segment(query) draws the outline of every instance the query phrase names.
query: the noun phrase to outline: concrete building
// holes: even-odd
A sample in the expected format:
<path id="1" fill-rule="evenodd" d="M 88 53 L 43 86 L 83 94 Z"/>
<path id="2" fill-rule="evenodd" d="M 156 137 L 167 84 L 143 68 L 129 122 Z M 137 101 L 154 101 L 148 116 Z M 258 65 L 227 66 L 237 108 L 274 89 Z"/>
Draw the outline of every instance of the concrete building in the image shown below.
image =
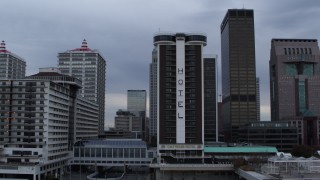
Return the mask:
<path id="1" fill-rule="evenodd" d="M 0 145 L 0 177 L 11 178 L 15 178 L 22 177 L 32 179 L 43 179 L 51 175 L 61 175 L 64 167 L 70 157 L 69 152 L 72 148 L 74 142 L 78 139 L 97 137 L 97 118 L 98 110 L 97 105 L 89 101 L 85 103 L 77 100 L 77 90 L 80 86 L 81 82 L 76 78 L 57 73 L 57 69 L 51 68 L 46 68 L 41 70 L 38 74 L 30 76 L 25 79 L 9 80 L 1 80 L 0 85 L 1 89 L 0 94 L 1 101 L 0 110 Z M 84 117 L 91 117 L 97 115 L 93 118 L 80 119 Z M 82 104 L 86 105 L 82 107 L 76 107 Z M 80 109 L 87 111 L 76 112 Z M 11 166 L 9 170 L 5 167 Z M 82 132 L 86 130 L 86 135 Z M 91 124 L 95 124 L 93 128 Z M 85 127 L 85 130 L 80 129 Z"/>
<path id="2" fill-rule="evenodd" d="M 80 95 L 84 98 L 96 103 L 99 105 L 99 134 L 102 134 L 104 131 L 104 122 L 105 100 L 105 83 L 106 65 L 106 61 L 98 50 L 93 50 L 88 47 L 86 40 L 83 40 L 82 45 L 80 48 L 65 51 L 58 54 L 58 66 L 62 73 L 68 75 L 73 76 L 81 80 L 82 84 L 82 88 L 80 91 Z"/>
<path id="3" fill-rule="evenodd" d="M 148 166 L 156 156 L 156 150 L 148 149 L 146 144 L 144 141 L 137 139 L 108 139 L 106 140 L 98 140 L 80 141 L 76 143 L 73 153 L 73 159 L 69 161 L 71 165 L 89 165 L 110 167 L 127 165 L 134 166 Z"/>
<path id="4" fill-rule="evenodd" d="M 223 108 L 222 106 L 225 135 L 226 140 L 231 141 L 237 141 L 237 131 L 239 127 L 250 122 L 254 122 L 257 121 L 257 111 L 256 78 L 255 51 L 254 17 L 253 10 L 245 9 L 229 9 L 224 18 L 221 24 L 221 38 L 222 72 L 222 98 Z"/>
<path id="5" fill-rule="evenodd" d="M 300 142 L 306 145 L 319 145 L 319 128 L 320 106 L 320 96 L 318 96 L 320 84 L 320 56 L 318 43 L 316 39 L 272 39 L 269 65 L 270 73 L 270 85 L 271 119 L 273 121 L 288 121 L 297 126 L 301 126 L 303 133 Z"/>
<path id="6" fill-rule="evenodd" d="M 203 157 L 204 131 L 204 119 L 205 115 L 204 100 L 204 77 L 203 75 L 204 59 L 202 55 L 202 50 L 206 43 L 206 36 L 201 34 L 191 34 L 181 33 L 171 34 L 167 33 L 165 34 L 158 34 L 154 36 L 154 45 L 157 52 L 157 81 L 158 94 L 157 105 L 158 135 L 157 146 L 160 159 L 180 162 L 174 156 L 183 156 L 187 162 L 189 156 L 194 156 Z M 173 160 L 170 155 L 173 154 Z"/>
<path id="7" fill-rule="evenodd" d="M 26 67 L 26 63 L 24 59 L 20 57 L 15 54 L 10 52 L 11 51 L 6 50 L 6 45 L 4 41 L 2 41 L 0 45 L 0 79 L 18 79 L 23 78 L 25 77 Z"/>
<path id="8" fill-rule="evenodd" d="M 139 134 L 140 138 L 143 138 L 143 118 L 135 115 L 129 111 L 126 111 L 118 110 L 116 114 L 118 115 L 115 118 L 115 129 L 118 130 L 126 132 L 136 132 Z"/>
<path id="9" fill-rule="evenodd" d="M 26 77 L 26 79 L 33 79 L 40 80 L 51 81 L 60 85 L 64 87 L 68 88 L 69 98 L 70 103 L 69 106 L 69 148 L 72 149 L 73 144 L 77 141 L 85 139 L 90 139 L 98 137 L 98 104 L 88 100 L 78 95 L 81 88 L 81 84 L 82 84 L 80 80 L 74 77 L 62 74 L 60 70 L 56 68 L 52 67 L 50 68 L 40 68 L 40 72 L 34 75 Z"/>
<path id="10" fill-rule="evenodd" d="M 280 152 L 291 152 L 294 147 L 299 144 L 298 137 L 299 137 L 298 132 L 298 128 L 286 122 L 273 122 L 268 121 L 264 122 L 258 122 L 250 123 L 244 126 L 239 129 L 239 141 L 245 145 L 249 145 L 253 144 L 257 145 L 270 146 L 276 147 Z"/>
<path id="11" fill-rule="evenodd" d="M 149 142 L 153 143 L 151 144 L 156 144 L 157 138 L 157 50 L 155 49 L 153 49 L 152 54 L 152 62 L 150 63 L 149 81 L 149 128 Z"/>

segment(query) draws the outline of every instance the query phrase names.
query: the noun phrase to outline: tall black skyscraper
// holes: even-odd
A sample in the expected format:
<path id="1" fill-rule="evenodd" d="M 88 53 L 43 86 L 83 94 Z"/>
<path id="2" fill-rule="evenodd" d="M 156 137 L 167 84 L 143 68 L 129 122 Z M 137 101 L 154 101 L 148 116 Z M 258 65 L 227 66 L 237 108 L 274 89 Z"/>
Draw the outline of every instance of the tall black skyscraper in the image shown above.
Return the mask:
<path id="1" fill-rule="evenodd" d="M 227 132 L 226 135 L 231 135 L 230 132 L 233 132 L 232 135 L 237 135 L 236 134 L 238 127 L 250 122 L 253 122 L 257 120 L 256 79 L 255 50 L 254 21 L 254 15 L 253 10 L 241 9 L 229 9 L 222 22 L 221 27 L 222 71 L 222 99 L 223 105 L 222 109 L 224 129 Z M 236 136 L 232 137 L 236 140 Z"/>

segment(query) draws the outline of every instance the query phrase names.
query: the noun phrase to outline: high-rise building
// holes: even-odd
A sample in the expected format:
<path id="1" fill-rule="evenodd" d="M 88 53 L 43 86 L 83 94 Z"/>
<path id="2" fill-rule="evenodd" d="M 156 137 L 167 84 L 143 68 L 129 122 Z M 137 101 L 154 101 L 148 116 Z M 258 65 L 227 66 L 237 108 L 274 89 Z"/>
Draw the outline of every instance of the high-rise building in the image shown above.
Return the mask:
<path id="1" fill-rule="evenodd" d="M 221 25 L 221 37 L 222 71 L 222 96 L 223 108 L 222 106 L 223 115 L 224 129 L 226 133 L 226 138 L 236 140 L 237 138 L 237 129 L 241 126 L 248 123 L 257 121 L 257 108 L 256 85 L 255 45 L 254 24 L 254 15 L 253 10 L 241 9 L 229 9 L 224 18 Z"/>
<path id="2" fill-rule="evenodd" d="M 127 110 L 137 117 L 140 117 L 142 120 L 142 127 L 143 137 L 144 139 L 147 138 L 148 134 L 147 129 L 148 131 L 148 124 L 146 124 L 146 99 L 147 93 L 146 95 L 146 90 L 128 90 L 127 93 Z"/>
<path id="3" fill-rule="evenodd" d="M 157 142 L 158 153 L 165 159 L 167 154 L 173 154 L 179 156 L 199 155 L 203 154 L 204 134 L 205 103 L 204 99 L 205 95 L 204 88 L 204 77 L 203 75 L 204 59 L 202 55 L 202 50 L 206 43 L 206 36 L 201 34 L 191 34 L 181 33 L 171 34 L 168 33 L 164 34 L 158 34 L 154 36 L 154 44 L 157 51 L 157 73 L 157 90 L 158 97 L 157 102 L 158 138 Z"/>
<path id="4" fill-rule="evenodd" d="M 126 132 L 139 132 L 141 133 L 143 129 L 143 118 L 138 116 L 135 116 L 132 112 L 128 111 L 126 111 L 118 110 L 116 114 L 117 115 L 115 118 L 115 126 L 116 130 L 120 130 Z"/>
<path id="5" fill-rule="evenodd" d="M 128 90 L 127 93 L 127 110 L 134 114 L 136 116 L 145 118 L 146 116 L 146 90 Z"/>
<path id="6" fill-rule="evenodd" d="M 256 77 L 256 97 L 257 107 L 256 105 L 257 109 L 257 121 L 259 122 L 261 120 L 260 107 L 260 78 L 258 77 Z"/>
<path id="7" fill-rule="evenodd" d="M 98 138 L 98 119 L 98 105 L 88 100 L 83 99 L 76 94 L 81 85 L 81 81 L 73 77 L 66 75 L 62 75 L 57 68 L 41 68 L 39 73 L 22 79 L 10 80 L 0 80 L 0 103 L 0 162 L 5 162 L 7 166 L 11 167 L 10 171 L 4 168 L 0 168 L 0 177 L 11 177 L 15 178 L 15 174 L 25 174 L 27 178 L 32 179 L 45 179 L 45 174 L 52 173 L 62 175 L 62 169 L 70 158 L 69 153 L 72 149 L 75 142 L 83 139 L 94 138 Z"/>
<path id="8" fill-rule="evenodd" d="M 0 79 L 18 79 L 23 78 L 25 77 L 26 69 L 26 64 L 25 60 L 11 52 L 7 50 L 6 49 L 6 45 L 4 41 L 2 41 L 0 45 Z"/>
<path id="9" fill-rule="evenodd" d="M 207 142 L 214 142 L 218 141 L 218 130 L 217 109 L 217 71 L 216 66 L 217 56 L 215 55 L 205 55 L 203 59 L 203 78 L 204 100 L 203 98 L 204 104 L 204 141 Z"/>
<path id="10" fill-rule="evenodd" d="M 319 90 L 320 84 L 320 55 L 318 43 L 316 39 L 272 39 L 269 65 L 270 71 L 270 85 L 271 119 L 273 121 L 282 121 L 287 120 L 292 122 L 290 123 L 300 128 L 302 127 L 302 136 L 299 143 L 310 145 L 319 145 L 319 132 L 320 102 Z"/>
<path id="11" fill-rule="evenodd" d="M 153 49 L 152 54 L 152 62 L 150 63 L 149 86 L 149 131 L 149 142 L 153 143 L 151 144 L 156 144 L 157 136 L 157 53 L 156 49 Z"/>
<path id="12" fill-rule="evenodd" d="M 66 51 L 58 54 L 58 66 L 62 73 L 68 75 L 76 77 L 82 81 L 82 88 L 80 91 L 80 96 L 93 102 L 96 102 L 99 106 L 99 119 L 98 117 L 99 125 L 99 134 L 102 134 L 104 131 L 104 122 L 105 100 L 105 80 L 106 66 L 106 62 L 101 53 L 97 50 L 93 50 L 88 47 L 86 40 L 83 40 L 82 47 L 71 50 Z"/>
<path id="13" fill-rule="evenodd" d="M 69 111 L 68 121 L 69 127 L 68 125 L 69 131 L 68 129 L 69 137 L 68 135 L 69 145 L 69 149 L 73 149 L 73 144 L 77 141 L 85 139 L 96 138 L 98 137 L 98 104 L 81 97 L 77 96 L 81 88 L 81 84 L 82 84 L 80 80 L 74 77 L 67 75 L 61 74 L 61 72 L 58 68 L 54 67 L 48 68 L 40 68 L 38 73 L 27 77 L 24 79 L 33 79 L 38 80 L 51 81 L 60 85 L 68 89 L 69 103 L 68 111 Z"/>

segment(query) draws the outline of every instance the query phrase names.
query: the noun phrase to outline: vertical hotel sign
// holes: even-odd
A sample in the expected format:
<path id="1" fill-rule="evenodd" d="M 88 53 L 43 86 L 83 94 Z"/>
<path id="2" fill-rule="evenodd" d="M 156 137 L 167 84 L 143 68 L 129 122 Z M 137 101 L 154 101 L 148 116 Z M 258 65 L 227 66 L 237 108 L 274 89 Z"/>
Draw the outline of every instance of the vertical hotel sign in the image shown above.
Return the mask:
<path id="1" fill-rule="evenodd" d="M 184 34 L 177 34 L 176 37 L 176 142 L 179 143 L 185 143 L 185 39 Z"/>

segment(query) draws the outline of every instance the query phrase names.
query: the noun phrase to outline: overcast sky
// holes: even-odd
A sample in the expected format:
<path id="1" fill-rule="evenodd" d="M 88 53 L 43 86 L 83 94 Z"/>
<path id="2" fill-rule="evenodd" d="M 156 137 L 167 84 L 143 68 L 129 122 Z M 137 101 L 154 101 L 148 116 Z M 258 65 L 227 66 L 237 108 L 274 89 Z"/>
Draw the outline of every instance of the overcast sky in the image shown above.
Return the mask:
<path id="1" fill-rule="evenodd" d="M 158 32 L 201 32 L 206 34 L 208 39 L 204 52 L 208 54 L 218 54 L 219 65 L 221 60 L 220 37 L 220 24 L 228 9 L 240 8 L 254 9 L 255 25 L 256 59 L 257 76 L 261 79 L 261 120 L 270 120 L 269 93 L 269 77 L 268 66 L 271 38 L 309 38 L 318 39 L 320 31 L 320 0 L 268 0 L 264 1 L 250 0 L 125 0 L 57 0 L 52 1 L 38 0 L 2 0 L 0 4 L 0 40 L 6 40 L 6 49 L 26 59 L 27 65 L 27 75 L 37 73 L 39 67 L 57 67 L 57 53 L 80 47 L 83 39 L 87 40 L 89 48 L 98 49 L 106 59 L 107 63 L 106 78 L 106 125 L 113 125 L 115 113 L 118 109 L 126 109 L 126 94 L 128 89 L 144 89 L 149 91 L 149 64 L 151 60 L 151 54 L 153 47 L 153 35 Z"/>

